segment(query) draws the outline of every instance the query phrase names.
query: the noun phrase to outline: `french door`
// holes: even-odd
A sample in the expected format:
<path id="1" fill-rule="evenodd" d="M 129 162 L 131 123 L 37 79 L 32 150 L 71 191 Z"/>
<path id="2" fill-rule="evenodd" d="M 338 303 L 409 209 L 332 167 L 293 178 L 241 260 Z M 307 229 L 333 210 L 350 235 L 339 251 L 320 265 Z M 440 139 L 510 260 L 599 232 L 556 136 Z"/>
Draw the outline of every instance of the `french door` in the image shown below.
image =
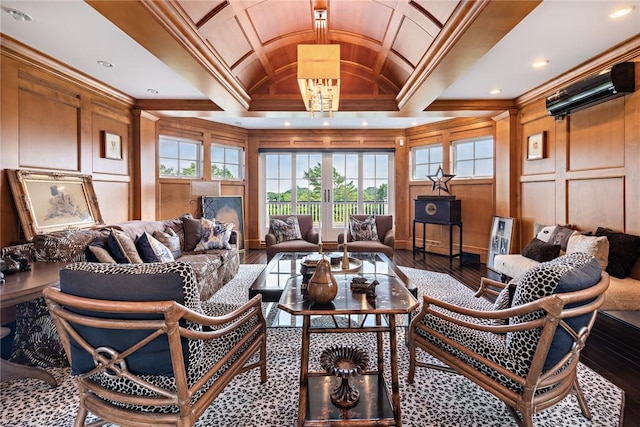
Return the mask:
<path id="1" fill-rule="evenodd" d="M 264 232 L 268 229 L 270 215 L 311 214 L 314 220 L 314 225 L 320 229 L 322 240 L 335 241 L 339 233 L 343 231 L 349 214 L 393 214 L 393 152 L 354 152 L 346 151 L 324 152 L 300 151 L 297 152 L 266 152 L 261 154 L 263 194 L 261 221 Z"/>

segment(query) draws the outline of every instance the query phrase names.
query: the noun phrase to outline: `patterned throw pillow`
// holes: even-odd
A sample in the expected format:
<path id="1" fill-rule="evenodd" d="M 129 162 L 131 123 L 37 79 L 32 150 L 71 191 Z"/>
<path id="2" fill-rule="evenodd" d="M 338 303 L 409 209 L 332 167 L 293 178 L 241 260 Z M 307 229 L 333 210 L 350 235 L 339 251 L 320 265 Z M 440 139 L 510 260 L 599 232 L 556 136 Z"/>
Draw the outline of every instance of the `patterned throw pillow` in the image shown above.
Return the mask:
<path id="1" fill-rule="evenodd" d="M 169 249 L 147 232 L 144 233 L 136 239 L 135 245 L 142 259 L 145 263 L 156 262 L 169 262 L 174 261 L 174 257 Z"/>
<path id="2" fill-rule="evenodd" d="M 562 251 L 566 251 L 568 241 L 570 236 L 574 233 L 576 233 L 576 231 L 569 227 L 557 225 L 554 230 L 551 234 L 549 238 L 548 243 L 555 244 L 559 244 Z"/>
<path id="3" fill-rule="evenodd" d="M 214 249 L 231 249 L 231 246 L 229 242 L 234 224 L 230 223 L 226 224 L 220 223 L 203 218 L 201 218 L 201 240 L 196 246 L 194 250 L 199 251 Z"/>
<path id="4" fill-rule="evenodd" d="M 155 238 L 170 250 L 175 260 L 181 256 L 181 245 L 179 237 L 173 229 L 166 227 L 164 231 L 155 231 L 152 236 Z"/>
<path id="5" fill-rule="evenodd" d="M 349 218 L 350 232 L 353 240 L 358 241 L 372 241 L 379 240 L 375 219 L 374 215 L 371 215 L 361 221 L 353 217 Z"/>
<path id="6" fill-rule="evenodd" d="M 295 240 L 301 240 L 302 237 L 299 225 L 298 218 L 294 216 L 290 216 L 284 220 L 272 218 L 271 221 L 271 228 L 276 237 L 276 242 L 279 243 L 286 241 Z"/>

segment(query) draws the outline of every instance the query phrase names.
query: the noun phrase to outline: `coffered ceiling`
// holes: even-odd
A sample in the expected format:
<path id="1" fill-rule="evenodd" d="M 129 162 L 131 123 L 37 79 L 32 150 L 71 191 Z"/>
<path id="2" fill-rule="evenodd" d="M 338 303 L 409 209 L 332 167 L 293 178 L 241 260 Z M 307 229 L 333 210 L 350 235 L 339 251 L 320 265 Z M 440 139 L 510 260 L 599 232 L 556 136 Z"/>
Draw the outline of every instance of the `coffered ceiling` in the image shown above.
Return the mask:
<path id="1" fill-rule="evenodd" d="M 639 1 L 547 1 L 357 0 L 273 0 L 77 1 L 2 1 L 2 10 L 19 9 L 33 17 L 32 22 L 16 22 L 6 13 L 1 14 L 3 34 L 55 58 L 110 85 L 136 100 L 139 107 L 165 115 L 201 117 L 249 128 L 278 128 L 287 119 L 295 129 L 321 127 L 322 120 L 337 128 L 358 127 L 366 119 L 371 127 L 403 128 L 461 115 L 487 115 L 513 106 L 517 98 L 532 90 L 543 91 L 545 83 L 562 74 L 576 78 L 586 61 L 621 43 L 639 38 L 640 18 Z M 320 8 L 328 11 L 328 42 L 341 45 L 341 84 L 340 111 L 330 120 L 326 117 L 311 118 L 304 108 L 296 78 L 296 45 L 316 42 L 312 10 Z M 614 8 L 626 4 L 637 6 L 629 17 L 615 24 L 607 16 Z M 548 70 L 531 70 L 530 63 L 536 59 L 549 59 Z M 114 64 L 109 71 L 95 65 L 99 59 Z M 499 95 L 489 95 L 489 89 L 502 89 Z M 159 94 L 150 94 L 147 89 L 156 89 Z"/>

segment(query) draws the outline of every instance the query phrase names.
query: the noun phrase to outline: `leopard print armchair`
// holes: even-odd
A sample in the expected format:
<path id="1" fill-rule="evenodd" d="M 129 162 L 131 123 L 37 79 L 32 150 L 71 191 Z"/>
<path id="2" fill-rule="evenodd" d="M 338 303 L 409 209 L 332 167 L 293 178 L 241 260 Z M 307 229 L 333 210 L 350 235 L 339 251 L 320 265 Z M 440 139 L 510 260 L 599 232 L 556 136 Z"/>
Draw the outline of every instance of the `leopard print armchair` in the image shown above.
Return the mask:
<path id="1" fill-rule="evenodd" d="M 583 415 L 590 419 L 590 413 L 577 380 L 577 369 L 579 357 L 603 300 L 603 295 L 609 284 L 609 275 L 601 271 L 600 263 L 592 256 L 582 253 L 573 253 L 536 266 L 509 284 L 485 279 L 475 297 L 469 295 L 452 295 L 448 301 L 441 301 L 425 296 L 421 312 L 412 320 L 409 333 L 410 359 L 408 382 L 412 383 L 418 367 L 428 367 L 447 370 L 461 374 L 503 400 L 522 426 L 532 426 L 533 413 L 554 405 L 571 392 L 575 393 Z M 445 363 L 448 367 L 436 366 L 420 361 L 417 349 L 425 351 Z M 486 294 L 495 296 L 495 304 L 479 297 Z"/>
<path id="2" fill-rule="evenodd" d="M 212 316 L 203 311 L 194 272 L 190 264 L 178 261 L 165 263 L 125 264 L 73 263 L 60 271 L 60 289 L 49 288 L 44 291 L 44 297 L 61 339 L 79 388 L 80 402 L 76 423 L 83 426 L 88 411 L 108 423 L 129 425 L 133 419 L 140 425 L 192 425 L 237 373 L 260 367 L 261 381 L 266 382 L 266 325 L 259 296 L 232 312 L 220 317 Z"/>

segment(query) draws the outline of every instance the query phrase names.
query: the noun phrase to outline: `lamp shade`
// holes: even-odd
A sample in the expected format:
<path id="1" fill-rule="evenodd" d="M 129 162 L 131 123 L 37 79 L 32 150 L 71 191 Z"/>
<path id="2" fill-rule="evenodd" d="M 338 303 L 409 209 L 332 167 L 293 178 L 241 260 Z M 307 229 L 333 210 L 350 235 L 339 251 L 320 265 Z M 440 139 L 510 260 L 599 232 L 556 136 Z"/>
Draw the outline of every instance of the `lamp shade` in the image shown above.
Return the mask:
<path id="1" fill-rule="evenodd" d="M 220 181 L 191 181 L 191 185 L 190 189 L 191 193 L 191 196 L 220 196 L 221 190 L 221 185 Z"/>
<path id="2" fill-rule="evenodd" d="M 340 79 L 340 45 L 336 44 L 302 44 L 297 46 L 297 79 Z"/>

